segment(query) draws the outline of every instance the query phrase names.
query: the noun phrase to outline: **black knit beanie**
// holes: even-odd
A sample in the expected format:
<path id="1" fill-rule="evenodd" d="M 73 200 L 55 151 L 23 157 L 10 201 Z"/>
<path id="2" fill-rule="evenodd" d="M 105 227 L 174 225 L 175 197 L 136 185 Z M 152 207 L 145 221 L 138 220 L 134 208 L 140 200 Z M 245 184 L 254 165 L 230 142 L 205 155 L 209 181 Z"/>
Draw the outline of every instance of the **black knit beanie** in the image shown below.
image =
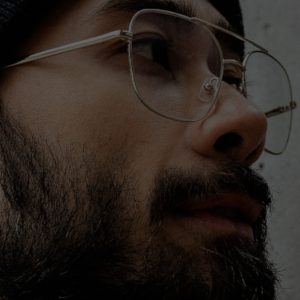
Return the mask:
<path id="1" fill-rule="evenodd" d="M 8 63 L 13 57 L 14 53 L 20 44 L 30 35 L 32 31 L 49 13 L 56 6 L 62 1 L 55 0 L 0 0 L 0 64 Z"/>
<path id="2" fill-rule="evenodd" d="M 0 66 L 8 63 L 12 60 L 17 49 L 22 42 L 28 38 L 33 30 L 54 8 L 65 0 L 57 1 L 59 0 L 0 0 Z M 228 20 L 239 33 L 243 34 L 243 29 L 241 11 L 239 3 L 239 0 L 211 0 L 211 2 Z"/>

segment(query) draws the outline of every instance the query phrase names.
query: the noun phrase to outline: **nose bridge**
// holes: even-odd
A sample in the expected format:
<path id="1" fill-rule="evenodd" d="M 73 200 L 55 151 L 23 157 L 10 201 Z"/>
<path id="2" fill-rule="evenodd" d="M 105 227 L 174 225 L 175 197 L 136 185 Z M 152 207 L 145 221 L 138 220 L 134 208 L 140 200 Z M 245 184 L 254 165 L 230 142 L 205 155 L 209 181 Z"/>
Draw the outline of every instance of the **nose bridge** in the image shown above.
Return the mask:
<path id="1" fill-rule="evenodd" d="M 227 159 L 239 161 L 241 163 L 251 164 L 258 158 L 263 150 L 267 126 L 267 121 L 264 113 L 258 110 L 253 103 L 248 100 L 239 92 L 231 86 L 223 82 L 221 85 L 217 101 L 207 118 L 192 125 L 189 130 L 189 142 L 193 150 L 200 155 L 216 159 Z"/>

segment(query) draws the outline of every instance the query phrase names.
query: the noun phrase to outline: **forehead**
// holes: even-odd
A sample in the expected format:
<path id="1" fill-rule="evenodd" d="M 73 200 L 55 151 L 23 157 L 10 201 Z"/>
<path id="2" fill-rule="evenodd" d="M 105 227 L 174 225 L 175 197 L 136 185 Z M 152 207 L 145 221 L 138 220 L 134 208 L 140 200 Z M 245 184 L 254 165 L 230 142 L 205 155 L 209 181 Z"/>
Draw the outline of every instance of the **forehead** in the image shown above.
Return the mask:
<path id="1" fill-rule="evenodd" d="M 223 17 L 211 4 L 208 0 L 106 0 L 101 3 L 98 10 L 101 15 L 101 11 L 105 13 L 115 11 L 125 11 L 134 12 L 142 9 L 149 8 L 156 8 L 168 10 L 187 15 L 191 17 L 195 17 L 204 18 L 213 22 L 214 21 L 218 22 L 219 19 L 223 19 Z"/>
<path id="2" fill-rule="evenodd" d="M 196 17 L 204 19 L 213 23 L 220 24 L 226 26 L 226 20 L 222 13 L 216 9 L 214 5 L 211 4 L 209 0 L 86 0 L 84 1 L 80 0 L 74 6 L 74 2 L 68 8 L 75 12 L 79 13 L 78 18 L 87 21 L 101 21 L 101 19 L 105 19 L 107 21 L 120 18 L 121 14 L 128 13 L 128 15 L 133 15 L 136 11 L 147 8 L 152 8 L 163 9 L 183 14 L 192 17 Z M 228 3 L 229 8 L 232 5 Z"/>
<path id="3" fill-rule="evenodd" d="M 39 28 L 34 36 L 25 47 L 24 51 L 27 52 L 37 51 L 49 47 L 53 47 L 62 44 L 75 41 L 117 29 L 126 29 L 132 15 L 137 11 L 144 8 L 155 8 L 164 9 L 187 15 L 201 18 L 218 25 L 228 27 L 228 23 L 223 15 L 211 4 L 209 0 L 79 0 L 75 1 L 68 1 L 60 7 L 45 21 L 44 25 Z M 232 1 L 227 3 L 230 9 Z M 36 46 L 33 51 L 32 45 Z M 41 40 L 44 43 L 40 44 Z"/>
<path id="4" fill-rule="evenodd" d="M 107 17 L 111 16 L 112 18 L 118 13 L 127 12 L 132 14 L 139 10 L 147 8 L 153 8 L 166 10 L 174 12 L 192 17 L 196 17 L 207 20 L 212 23 L 220 25 L 226 27 L 230 27 L 224 16 L 207 0 L 106 0 L 98 3 L 98 7 L 96 10 L 96 15 L 100 17 Z"/>

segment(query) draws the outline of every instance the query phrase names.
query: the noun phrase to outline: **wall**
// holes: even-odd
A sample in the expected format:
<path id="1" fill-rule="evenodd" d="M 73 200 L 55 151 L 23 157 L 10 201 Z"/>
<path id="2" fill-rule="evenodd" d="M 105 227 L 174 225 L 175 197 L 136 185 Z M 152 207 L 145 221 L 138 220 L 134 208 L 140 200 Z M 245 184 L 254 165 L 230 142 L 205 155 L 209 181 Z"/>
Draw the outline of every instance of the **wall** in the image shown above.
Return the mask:
<path id="1" fill-rule="evenodd" d="M 271 254 L 279 268 L 282 280 L 282 285 L 280 289 L 280 300 L 300 300 L 300 200 L 298 195 L 300 190 L 300 104 L 294 115 L 294 126 L 288 150 L 283 155 L 275 157 L 268 155 L 264 155 L 263 160 L 265 167 L 263 172 L 269 183 L 274 194 L 274 204 L 272 213 L 269 219 L 271 247 Z M 298 71 L 300 67 L 300 4 L 299 0 L 266 0 L 262 1 L 258 0 L 241 0 L 245 23 L 247 36 L 253 39 L 264 46 L 285 65 L 291 77 L 295 100 L 300 100 L 300 76 Z"/>

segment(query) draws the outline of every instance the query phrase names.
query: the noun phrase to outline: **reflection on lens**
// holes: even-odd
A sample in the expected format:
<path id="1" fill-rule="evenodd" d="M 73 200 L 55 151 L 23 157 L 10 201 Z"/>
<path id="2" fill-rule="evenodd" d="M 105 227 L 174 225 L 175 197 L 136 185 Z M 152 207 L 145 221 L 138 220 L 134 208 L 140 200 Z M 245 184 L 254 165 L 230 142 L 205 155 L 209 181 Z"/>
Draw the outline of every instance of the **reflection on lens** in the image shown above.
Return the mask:
<path id="1" fill-rule="evenodd" d="M 130 46 L 130 59 L 132 76 L 136 92 L 143 103 L 152 110 L 168 118 L 185 121 L 195 121 L 204 117 L 213 105 L 219 89 L 222 66 L 220 50 L 215 38 L 211 32 L 205 26 L 198 22 L 197 23 L 165 13 L 151 12 L 144 12 L 137 16 L 132 25 L 133 39 Z"/>
<path id="2" fill-rule="evenodd" d="M 287 144 L 290 132 L 292 110 L 279 114 L 274 113 L 273 116 L 270 112 L 275 112 L 280 110 L 277 108 L 285 108 L 290 105 L 291 97 L 291 92 L 288 78 L 286 73 L 282 66 L 272 57 L 262 52 L 257 51 L 251 54 L 247 61 L 246 70 L 246 80 L 247 98 L 251 100 L 264 112 L 268 115 L 269 112 L 267 134 L 266 139 L 266 149 L 277 154 L 281 153 L 285 148 Z"/>

